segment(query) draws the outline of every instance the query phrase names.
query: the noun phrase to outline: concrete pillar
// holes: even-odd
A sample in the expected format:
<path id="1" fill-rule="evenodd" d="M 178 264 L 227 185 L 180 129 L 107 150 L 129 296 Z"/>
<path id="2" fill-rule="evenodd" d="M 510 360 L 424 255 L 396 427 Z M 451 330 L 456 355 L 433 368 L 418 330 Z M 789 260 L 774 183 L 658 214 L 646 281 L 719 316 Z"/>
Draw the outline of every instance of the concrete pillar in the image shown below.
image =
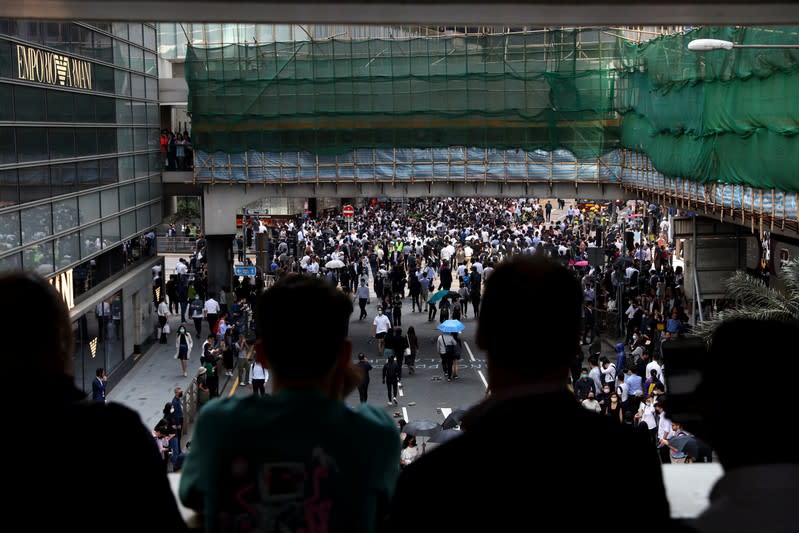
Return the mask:
<path id="1" fill-rule="evenodd" d="M 208 285 L 210 294 L 217 298 L 220 290 L 223 286 L 232 286 L 233 264 L 234 255 L 232 242 L 233 244 L 234 234 L 227 235 L 206 235 L 208 275 Z"/>

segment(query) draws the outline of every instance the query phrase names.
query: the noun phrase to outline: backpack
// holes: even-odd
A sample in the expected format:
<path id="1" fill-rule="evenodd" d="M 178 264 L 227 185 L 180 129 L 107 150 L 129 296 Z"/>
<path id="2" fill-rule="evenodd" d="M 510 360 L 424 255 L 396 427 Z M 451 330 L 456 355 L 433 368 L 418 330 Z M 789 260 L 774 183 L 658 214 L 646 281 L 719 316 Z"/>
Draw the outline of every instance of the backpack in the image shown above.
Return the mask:
<path id="1" fill-rule="evenodd" d="M 192 315 L 199 313 L 202 313 L 203 308 L 203 304 L 201 301 L 197 300 L 193 300 L 190 305 L 190 311 Z"/>
<path id="2" fill-rule="evenodd" d="M 447 340 L 442 337 L 445 347 L 445 353 L 447 357 L 454 358 L 457 354 L 457 341 L 453 340 L 452 344 L 447 343 Z"/>

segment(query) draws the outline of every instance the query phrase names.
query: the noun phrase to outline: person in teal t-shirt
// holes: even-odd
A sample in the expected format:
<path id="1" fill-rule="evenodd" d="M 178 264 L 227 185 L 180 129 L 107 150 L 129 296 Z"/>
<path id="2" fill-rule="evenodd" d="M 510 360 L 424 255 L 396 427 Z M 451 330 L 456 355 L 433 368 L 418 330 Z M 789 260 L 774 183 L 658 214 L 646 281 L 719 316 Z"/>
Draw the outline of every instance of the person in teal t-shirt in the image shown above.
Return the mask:
<path id="1" fill-rule="evenodd" d="M 207 403 L 196 421 L 191 448 L 183 466 L 179 495 L 185 506 L 203 512 L 206 531 L 288 531 L 371 532 L 381 528 L 399 471 L 400 445 L 395 422 L 382 410 L 366 404 L 353 409 L 342 401 L 358 384 L 363 376 L 351 360 L 352 346 L 347 334 L 352 305 L 346 296 L 318 278 L 295 274 L 277 283 L 259 297 L 256 317 L 257 327 L 256 357 L 271 370 L 273 395 L 237 397 Z M 326 317 L 309 336 L 304 322 L 297 319 L 306 312 L 309 301 L 326 310 Z"/>

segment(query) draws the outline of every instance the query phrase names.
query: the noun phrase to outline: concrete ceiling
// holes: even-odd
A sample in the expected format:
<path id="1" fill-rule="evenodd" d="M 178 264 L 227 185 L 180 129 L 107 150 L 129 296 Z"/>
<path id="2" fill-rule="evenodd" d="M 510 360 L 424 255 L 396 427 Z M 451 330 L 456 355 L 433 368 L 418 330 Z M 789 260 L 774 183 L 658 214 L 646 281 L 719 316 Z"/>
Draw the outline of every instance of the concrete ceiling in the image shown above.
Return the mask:
<path id="1" fill-rule="evenodd" d="M 43 18 L 50 19 L 196 22 L 230 22 L 384 24 L 504 25 L 511 26 L 580 25 L 727 25 L 790 24 L 799 22 L 799 2 L 766 0 L 656 0 L 652 1 L 616 0 L 501 0 L 497 2 L 472 0 L 404 0 L 393 2 L 361 0 L 169 0 L 8 0 L 0 2 L 0 18 Z"/>

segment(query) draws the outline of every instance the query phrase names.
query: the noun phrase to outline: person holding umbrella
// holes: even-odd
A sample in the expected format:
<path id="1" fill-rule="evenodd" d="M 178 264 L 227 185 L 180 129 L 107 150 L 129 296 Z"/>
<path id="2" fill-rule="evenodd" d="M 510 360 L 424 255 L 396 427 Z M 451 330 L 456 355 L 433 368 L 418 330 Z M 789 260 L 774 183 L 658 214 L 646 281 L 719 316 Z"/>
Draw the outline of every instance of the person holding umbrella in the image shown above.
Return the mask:
<path id="1" fill-rule="evenodd" d="M 625 449 L 625 467 L 636 472 L 636 482 L 647 488 L 647 503 L 625 509 L 626 522 L 645 524 L 649 531 L 666 531 L 671 524 L 669 506 L 656 453 L 644 433 L 581 408 L 567 388 L 569 368 L 580 341 L 583 296 L 578 282 L 566 268 L 543 257 L 522 255 L 500 263 L 485 284 L 476 337 L 478 346 L 487 353 L 488 384 L 493 394 L 464 415 L 461 425 L 463 434 L 413 461 L 400 475 L 391 506 L 390 518 L 392 531 L 411 531 L 423 523 L 425 531 L 516 531 L 533 516 L 538 524 L 560 523 L 574 512 L 575 480 L 586 474 L 583 463 L 573 461 L 589 448 L 594 457 L 614 456 L 621 449 Z M 546 429 L 530 439 L 496 438 L 525 420 L 535 420 L 536 426 Z M 468 513 L 441 512 L 461 507 L 463 493 L 480 493 L 480 505 L 471 507 Z M 531 307 L 524 313 L 515 312 L 519 301 L 543 301 L 548 305 Z M 515 479 L 523 485 L 533 482 L 546 490 L 535 491 L 535 497 L 508 479 Z M 524 333 L 532 325 L 545 334 L 537 335 L 532 343 Z M 542 468 L 540 461 L 522 459 L 531 457 L 543 459 L 559 468 Z M 414 505 L 421 501 L 437 501 L 435 506 Z M 491 461 L 475 461 L 474 457 L 491 457 Z M 610 525 L 599 530 L 610 531 Z"/>

